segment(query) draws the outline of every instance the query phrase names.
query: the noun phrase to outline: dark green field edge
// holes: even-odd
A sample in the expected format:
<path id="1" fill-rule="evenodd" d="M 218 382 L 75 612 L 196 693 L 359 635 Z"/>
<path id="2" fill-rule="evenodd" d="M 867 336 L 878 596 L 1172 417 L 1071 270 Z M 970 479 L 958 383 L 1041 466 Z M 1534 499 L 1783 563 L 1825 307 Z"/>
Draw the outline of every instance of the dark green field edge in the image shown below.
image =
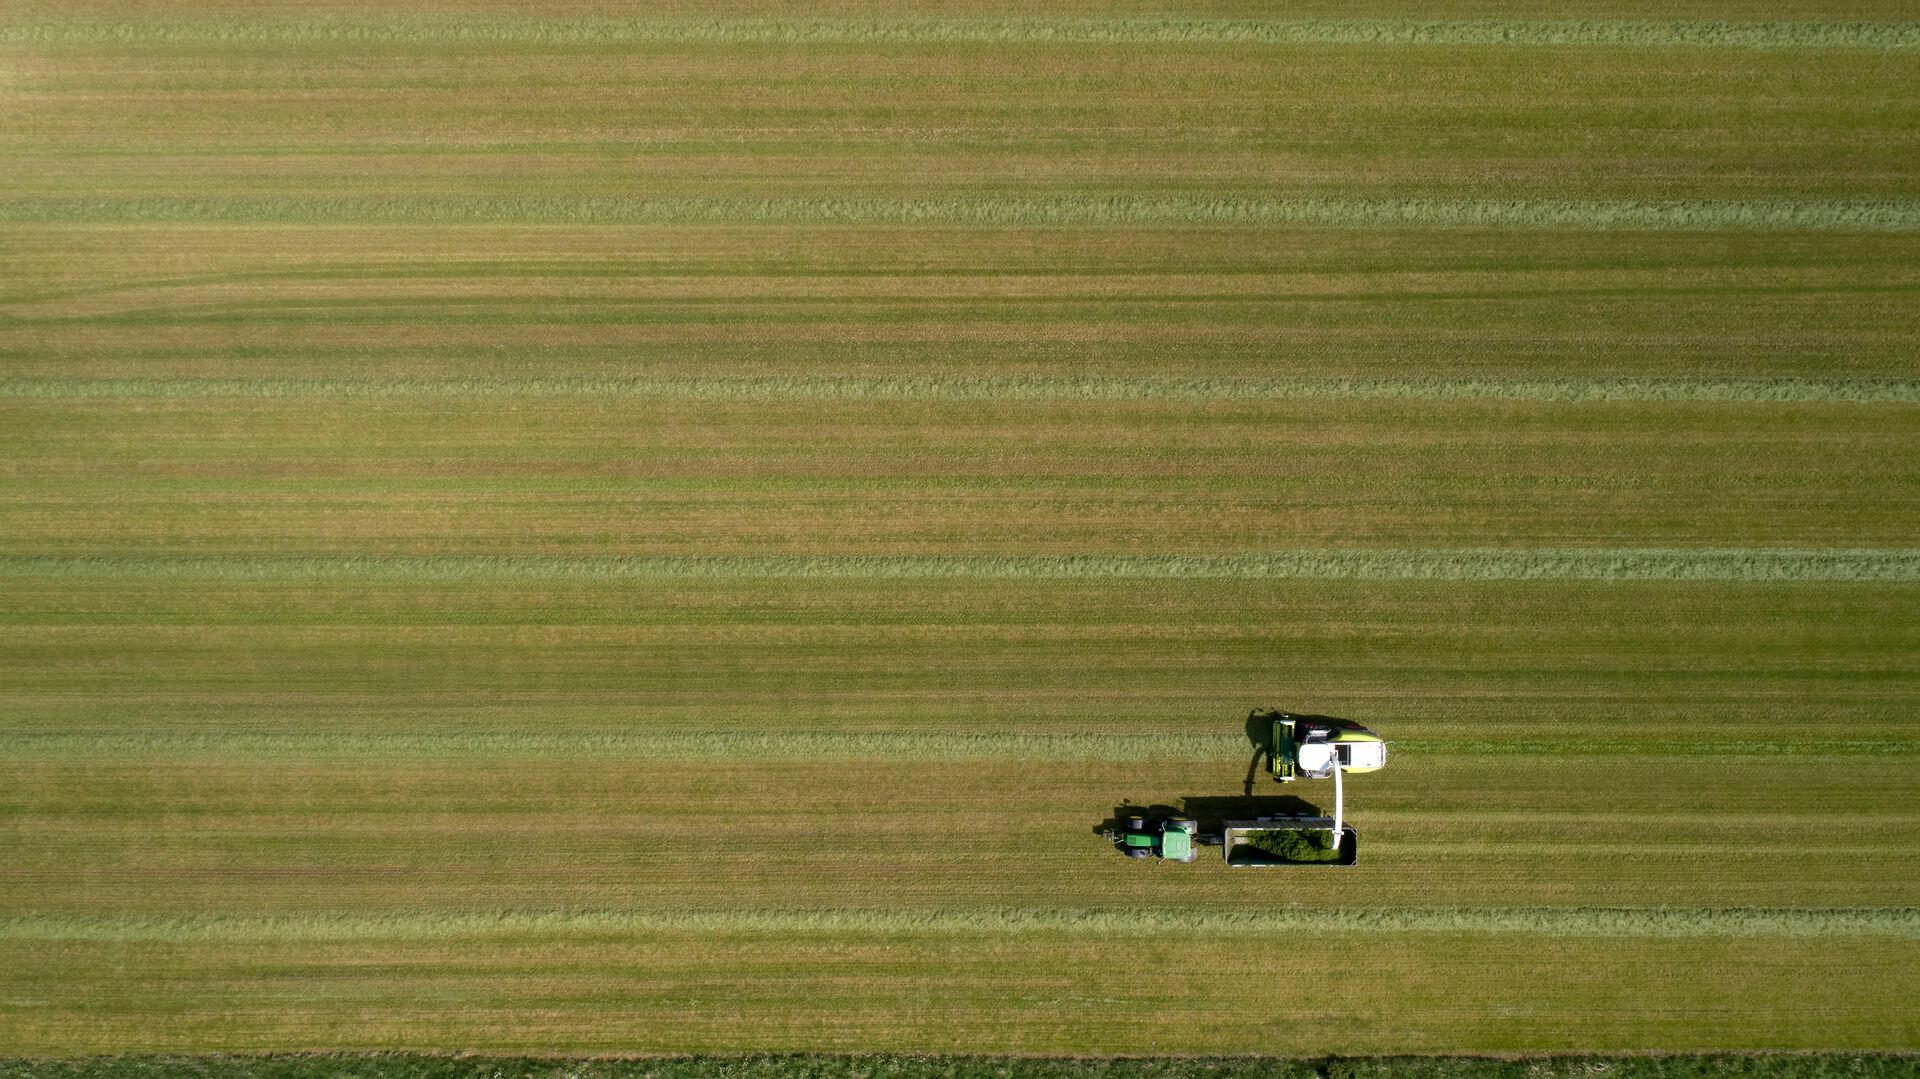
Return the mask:
<path id="1" fill-rule="evenodd" d="M 1902 49 L 1920 46 L 1920 23 L 1877 21 L 1778 21 L 1465 19 L 1441 20 L 1291 20 L 1176 17 L 1062 18 L 596 18 L 544 19 L 520 17 L 400 15 L 382 18 L 331 17 L 306 19 L 43 20 L 0 26 L 0 44 L 65 45 L 127 44 L 208 45 L 551 45 L 690 44 L 968 44 L 1445 45 L 1670 46 L 1781 49 L 1819 48 Z"/>
<path id="2" fill-rule="evenodd" d="M 835 579 L 1099 579 L 1508 580 L 1787 582 L 1920 582 L 1920 548 L 1858 549 L 1472 549 L 1292 551 L 1239 555 L 1086 556 L 620 556 L 598 557 L 512 556 L 0 556 L 0 578 L 373 581 L 702 579 L 777 578 Z"/>
<path id="3" fill-rule="evenodd" d="M 454 379 L 355 378 L 0 378 L 0 399 L 55 400 L 88 399 L 135 400 L 344 398 L 351 399 L 411 399 L 563 397 L 719 400 L 988 401 L 1284 401 L 1311 400 L 1589 402 L 1675 402 L 1920 404 L 1920 380 L 1896 378 L 1823 379 L 1801 378 L 1701 379 L 1616 378 L 1474 379 L 1414 378 L 1233 379 L 1229 378 L 867 377 L 462 378 Z"/>
<path id="4" fill-rule="evenodd" d="M 555 224 L 920 225 L 968 227 L 1115 227 L 1183 225 L 1476 228 L 1710 231 L 1843 231 L 1904 233 L 1920 231 L 1920 200 L 1906 198 L 1595 200 L 1403 198 L 1278 198 L 1176 195 L 957 196 L 926 198 L 850 197 L 710 198 L 590 196 L 512 197 L 244 197 L 16 198 L 0 200 L 0 223 L 132 224 L 229 223 L 296 224 Z"/>
<path id="5" fill-rule="evenodd" d="M 903 1056 L 899 1054 L 757 1054 L 753 1056 L 648 1056 L 644 1058 L 568 1058 L 431 1054 L 313 1054 L 260 1056 L 88 1056 L 66 1060 L 0 1060 L 0 1077 L 7 1079 L 533 1079 L 1082 1079 L 1346 1079 L 1451 1079 L 1456 1076 L 1495 1079 L 1572 1079 L 1596 1074 L 1623 1079 L 1764 1079 L 1775 1077 L 1874 1079 L 1915 1075 L 1920 1059 L 1908 1054 L 1865 1054 L 1861 1052 L 1776 1052 L 1769 1054 L 1667 1054 L 1652 1056 L 1331 1056 L 1316 1059 L 1273 1056 L 1124 1056 L 1120 1058 L 1049 1058 L 1045 1056 Z"/>
<path id="6" fill-rule="evenodd" d="M 1526 1056 L 1522 1057 L 1412 1056 L 1290 1058 L 1257 1056 L 1088 1058 L 870 1054 L 846 1055 L 758 1055 L 620 1058 L 528 1057 L 404 1053 L 163 1056 L 102 1056 L 65 1059 L 0 1059 L 0 1077 L 7 1079 L 443 1079 L 1083 1079 L 1456 1079 L 1569 1079 L 1602 1075 L 1620 1079 L 1886 1079 L 1920 1075 L 1920 1057 L 1912 1054 L 1816 1053 Z"/>

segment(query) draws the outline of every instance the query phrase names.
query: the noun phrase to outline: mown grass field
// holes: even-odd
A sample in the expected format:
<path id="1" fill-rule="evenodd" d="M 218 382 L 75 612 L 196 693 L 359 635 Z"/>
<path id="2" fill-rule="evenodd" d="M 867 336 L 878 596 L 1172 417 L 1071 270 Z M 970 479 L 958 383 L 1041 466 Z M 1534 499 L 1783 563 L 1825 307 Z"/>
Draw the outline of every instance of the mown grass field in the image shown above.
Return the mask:
<path id="1" fill-rule="evenodd" d="M 704 4 L 146 3 L 15 0 L 0 22 L 0 1056 L 396 1049 L 521 1053 L 1502 1054 L 1914 1049 L 1920 955 L 1920 28 L 1903 5 L 1799 0 L 1554 7 L 1502 0 L 1314 6 L 940 3 Z M 1250 773 L 1244 715 L 1256 704 L 1353 717 L 1394 741 L 1392 766 L 1348 785 L 1359 866 L 1263 873 L 1123 861 L 1096 834 L 1122 800 L 1215 812 L 1278 808 L 1282 789 Z M 1832 1068 L 1908 1068 L 1912 1058 L 1831 1058 Z"/>

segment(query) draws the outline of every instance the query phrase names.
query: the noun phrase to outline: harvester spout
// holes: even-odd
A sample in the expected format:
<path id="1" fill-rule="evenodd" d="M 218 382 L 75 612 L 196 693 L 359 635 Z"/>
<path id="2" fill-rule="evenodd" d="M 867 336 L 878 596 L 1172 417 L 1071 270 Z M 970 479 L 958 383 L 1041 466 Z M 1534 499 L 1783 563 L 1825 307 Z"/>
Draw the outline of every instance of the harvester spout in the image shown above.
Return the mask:
<path id="1" fill-rule="evenodd" d="M 1343 834 L 1343 782 L 1342 778 L 1343 768 L 1336 766 L 1333 771 L 1334 789 L 1335 794 L 1332 833 L 1332 838 L 1334 849 L 1339 850 Z"/>

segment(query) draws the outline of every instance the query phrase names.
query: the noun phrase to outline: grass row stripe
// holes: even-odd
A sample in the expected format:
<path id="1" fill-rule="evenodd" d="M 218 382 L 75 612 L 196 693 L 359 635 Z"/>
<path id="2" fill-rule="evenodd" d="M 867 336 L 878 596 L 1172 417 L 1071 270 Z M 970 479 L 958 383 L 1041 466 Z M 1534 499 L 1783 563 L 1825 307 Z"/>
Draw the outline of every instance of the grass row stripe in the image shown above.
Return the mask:
<path id="1" fill-rule="evenodd" d="M 446 913 L 328 914 L 146 918 L 129 915 L 0 917 L 0 940 L 198 943 L 418 940 L 594 934 L 624 935 L 680 932 L 763 934 L 1051 934 L 1098 937 L 1234 934 L 1277 936 L 1297 932 L 1303 918 L 1360 932 L 1529 935 L 1546 937 L 1735 938 L 1879 937 L 1920 940 L 1920 908 L 1769 909 L 1625 908 L 1299 908 L 1277 905 L 1254 910 L 985 908 L 981 909 L 688 909 L 633 911 L 506 911 Z"/>
<path id="2" fill-rule="evenodd" d="M 338 758 L 355 760 L 452 759 L 737 760 L 741 759 L 918 761 L 1046 760 L 1121 763 L 1143 759 L 1212 760 L 1245 758 L 1246 738 L 1221 735 L 1047 733 L 965 734 L 945 732 L 720 731 L 669 733 L 601 732 L 563 733 L 354 734 L 348 733 L 274 735 L 256 733 L 0 734 L 0 758 L 15 760 L 156 760 L 211 759 L 271 761 Z"/>
<path id="3" fill-rule="evenodd" d="M 1905 197 L 1732 200 L 1600 200 L 1406 198 L 1281 198 L 1171 194 L 1167 195 L 951 196 L 918 198 L 830 197 L 709 198 L 596 196 L 460 197 L 412 196 L 356 197 L 25 197 L 0 200 L 0 222 L 54 224 L 298 223 L 355 224 L 681 224 L 901 225 L 1004 227 L 1199 226 L 1454 227 L 1603 230 L 1920 232 L 1920 200 Z"/>
<path id="4" fill-rule="evenodd" d="M 1104 18 L 593 18 L 559 19 L 401 15 L 378 18 L 106 20 L 59 19 L 17 22 L 0 26 L 0 43 L 38 45 L 511 45 L 567 46 L 696 43 L 745 44 L 1033 44 L 1084 45 L 1154 43 L 1269 45 L 1321 44 L 1408 45 L 1665 46 L 1783 49 L 1817 48 L 1900 49 L 1920 46 L 1920 23 L 1902 21 L 1517 20 L 1513 19 L 1402 20 L 1295 20 L 1158 17 Z"/>
<path id="5" fill-rule="evenodd" d="M 1771 582 L 1920 582 L 1920 548 L 1870 549 L 1387 549 L 1368 551 L 1290 551 L 1243 555 L 1085 556 L 605 556 L 168 556 L 0 555 L 0 578 L 306 581 L 612 580 L 666 578 L 1094 579 L 1535 580 Z"/>
<path id="6" fill-rule="evenodd" d="M 1065 733 L 957 733 L 945 731 L 611 732 L 538 733 L 510 732 L 414 733 L 409 734 L 206 732 L 183 733 L 0 733 L 0 759 L 15 761 L 112 761 L 118 763 L 189 760 L 255 761 L 378 760 L 664 760 L 695 761 L 757 759 L 799 761 L 1069 761 L 1107 763 L 1178 760 L 1243 762 L 1250 750 L 1244 736 L 1141 731 Z M 1920 740 L 1836 740 L 1815 735 L 1799 740 L 1684 740 L 1659 748 L 1658 756 L 1842 758 L 1920 755 Z M 1472 742 L 1395 739 L 1394 752 L 1424 756 L 1643 757 L 1651 753 L 1645 743 L 1585 739 L 1504 741 L 1477 737 Z"/>
<path id="7" fill-rule="evenodd" d="M 727 400 L 820 399 L 866 401 L 1169 401 L 1176 402 L 1337 400 L 1577 402 L 1673 402 L 1920 404 L 1920 379 L 1702 378 L 1397 379 L 1377 378 L 1271 379 L 1189 378 L 903 377 L 812 377 L 490 378 L 421 379 L 417 378 L 22 378 L 0 379 L 0 399 L 246 399 L 349 398 L 360 399 L 586 397 Z"/>

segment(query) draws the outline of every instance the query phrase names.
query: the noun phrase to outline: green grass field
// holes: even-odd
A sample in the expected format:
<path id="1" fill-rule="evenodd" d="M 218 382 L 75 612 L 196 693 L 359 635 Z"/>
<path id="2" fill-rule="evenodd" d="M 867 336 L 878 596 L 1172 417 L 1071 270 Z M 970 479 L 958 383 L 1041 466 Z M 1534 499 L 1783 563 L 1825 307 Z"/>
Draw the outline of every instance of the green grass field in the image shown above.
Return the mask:
<path id="1" fill-rule="evenodd" d="M 1463 1074 L 1480 1065 L 1329 1057 L 1511 1053 L 1513 1074 L 1901 1074 L 1913 1057 L 1533 1058 L 1536 1054 L 1913 1051 L 1920 1041 L 1920 82 L 1920 21 L 1881 0 L 1611 0 L 1570 12 L 1531 0 L 1309 4 L 840 2 L 464 3 L 14 0 L 0 24 L 0 1075 L 224 1075 L 218 1061 L 33 1062 L 91 1054 L 407 1050 L 529 1054 L 861 1053 L 1294 1056 L 1303 1074 Z M 1356 718 L 1393 741 L 1392 765 L 1347 785 L 1360 865 L 1256 872 L 1124 861 L 1096 833 L 1120 804 L 1277 809 L 1284 790 L 1250 771 L 1244 716 L 1260 704 Z M 718 1062 L 714 1074 L 1026 1074 L 1019 1063 L 908 1057 Z M 467 1075 L 447 1057 L 285 1057 L 273 1074 Z M 546 1074 L 547 1064 L 503 1058 L 489 1074 Z"/>

